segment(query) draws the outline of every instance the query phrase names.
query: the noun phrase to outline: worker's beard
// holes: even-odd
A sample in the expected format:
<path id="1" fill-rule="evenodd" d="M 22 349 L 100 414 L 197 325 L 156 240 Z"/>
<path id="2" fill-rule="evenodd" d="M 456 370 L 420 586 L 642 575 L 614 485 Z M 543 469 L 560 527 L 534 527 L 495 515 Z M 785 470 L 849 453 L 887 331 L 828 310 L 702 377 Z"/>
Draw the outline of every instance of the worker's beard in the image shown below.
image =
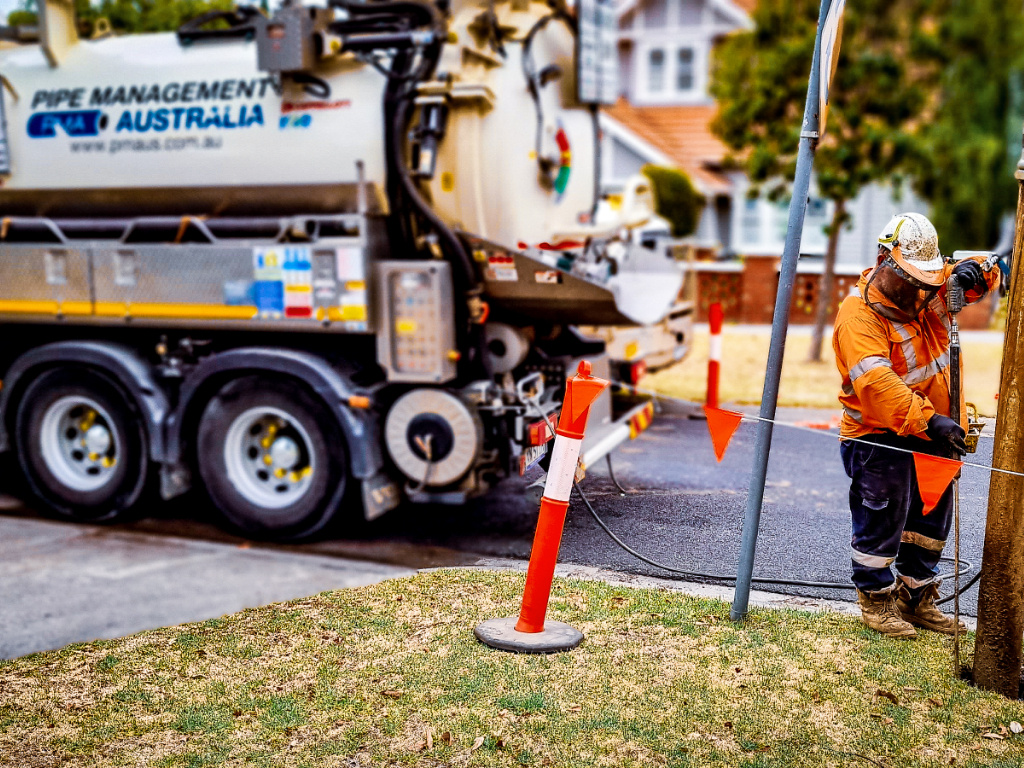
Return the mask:
<path id="1" fill-rule="evenodd" d="M 886 318 L 898 322 L 912 322 L 917 319 L 928 304 L 939 290 L 939 286 L 928 286 L 915 280 L 904 272 L 890 259 L 886 259 L 875 268 L 869 276 L 863 299 L 876 312 Z M 886 298 L 892 306 L 881 302 L 877 293 Z"/>

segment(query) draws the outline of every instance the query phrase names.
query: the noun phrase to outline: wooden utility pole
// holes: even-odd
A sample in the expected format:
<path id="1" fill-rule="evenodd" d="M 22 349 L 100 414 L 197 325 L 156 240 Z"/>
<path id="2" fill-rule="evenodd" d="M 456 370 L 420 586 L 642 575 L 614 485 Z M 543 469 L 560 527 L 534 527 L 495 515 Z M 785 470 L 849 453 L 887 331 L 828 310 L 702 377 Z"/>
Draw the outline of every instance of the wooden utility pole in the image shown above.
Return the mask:
<path id="1" fill-rule="evenodd" d="M 1024 477 L 993 471 L 991 479 L 978 607 L 978 629 L 975 648 L 974 683 L 980 687 L 1013 698 L 1018 698 L 1022 660 L 1022 634 L 1024 630 Z M 1019 185 L 1019 192 L 996 426 L 993 468 L 1024 473 L 1024 325 L 1024 288 L 1022 254 L 1024 247 L 1024 156 L 1023 152 L 1015 175 Z"/>

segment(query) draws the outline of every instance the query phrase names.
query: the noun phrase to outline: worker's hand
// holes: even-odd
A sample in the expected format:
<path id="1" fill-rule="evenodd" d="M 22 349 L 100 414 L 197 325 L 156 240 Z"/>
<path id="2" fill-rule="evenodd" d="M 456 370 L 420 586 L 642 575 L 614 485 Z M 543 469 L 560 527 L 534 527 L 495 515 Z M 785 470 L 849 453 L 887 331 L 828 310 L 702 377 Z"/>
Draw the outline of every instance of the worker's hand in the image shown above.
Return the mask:
<path id="1" fill-rule="evenodd" d="M 957 277 L 959 285 L 965 292 L 975 288 L 980 289 L 984 292 L 987 288 L 984 273 L 979 263 L 972 259 L 965 259 L 956 263 L 951 273 Z"/>
<path id="2" fill-rule="evenodd" d="M 966 434 L 962 427 L 950 418 L 936 413 L 929 419 L 926 433 L 930 439 L 940 445 L 946 445 L 958 455 L 963 456 L 967 451 L 967 446 L 964 439 Z"/>

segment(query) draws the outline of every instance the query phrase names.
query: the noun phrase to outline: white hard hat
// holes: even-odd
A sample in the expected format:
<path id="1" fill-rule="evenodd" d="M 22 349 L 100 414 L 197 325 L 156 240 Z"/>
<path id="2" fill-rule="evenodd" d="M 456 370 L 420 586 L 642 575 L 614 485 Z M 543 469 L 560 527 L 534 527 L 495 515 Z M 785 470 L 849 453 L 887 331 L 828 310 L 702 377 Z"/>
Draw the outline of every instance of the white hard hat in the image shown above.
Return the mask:
<path id="1" fill-rule="evenodd" d="M 902 259 L 921 272 L 933 272 L 941 270 L 944 265 L 944 260 L 939 251 L 937 231 L 927 217 L 918 213 L 899 213 L 892 217 L 882 230 L 877 242 L 891 253 L 897 248 Z"/>

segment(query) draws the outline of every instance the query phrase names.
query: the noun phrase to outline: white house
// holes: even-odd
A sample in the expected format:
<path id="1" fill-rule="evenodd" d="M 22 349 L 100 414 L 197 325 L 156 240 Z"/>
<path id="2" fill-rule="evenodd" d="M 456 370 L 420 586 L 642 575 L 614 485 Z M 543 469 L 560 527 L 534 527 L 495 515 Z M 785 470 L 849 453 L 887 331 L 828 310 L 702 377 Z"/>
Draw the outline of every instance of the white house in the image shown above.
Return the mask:
<path id="1" fill-rule="evenodd" d="M 728 149 L 709 131 L 717 107 L 707 91 L 712 48 L 723 36 L 754 26 L 750 16 L 758 0 L 622 0 L 618 8 L 619 31 L 620 101 L 602 112 L 602 178 L 605 189 L 614 189 L 646 163 L 675 166 L 684 170 L 708 201 L 694 240 L 727 255 L 780 255 L 783 249 L 788 218 L 788 204 L 748 198 L 749 183 L 743 173 L 727 172 L 722 163 Z M 870 187 L 848 205 L 852 223 L 840 236 L 837 264 L 838 274 L 856 274 L 874 262 L 876 236 L 893 213 L 907 210 L 927 212 L 929 206 L 907 190 L 898 201 L 886 186 Z M 827 241 L 823 229 L 831 220 L 831 203 L 815 196 L 813 189 L 802 239 L 800 271 L 818 271 Z"/>

